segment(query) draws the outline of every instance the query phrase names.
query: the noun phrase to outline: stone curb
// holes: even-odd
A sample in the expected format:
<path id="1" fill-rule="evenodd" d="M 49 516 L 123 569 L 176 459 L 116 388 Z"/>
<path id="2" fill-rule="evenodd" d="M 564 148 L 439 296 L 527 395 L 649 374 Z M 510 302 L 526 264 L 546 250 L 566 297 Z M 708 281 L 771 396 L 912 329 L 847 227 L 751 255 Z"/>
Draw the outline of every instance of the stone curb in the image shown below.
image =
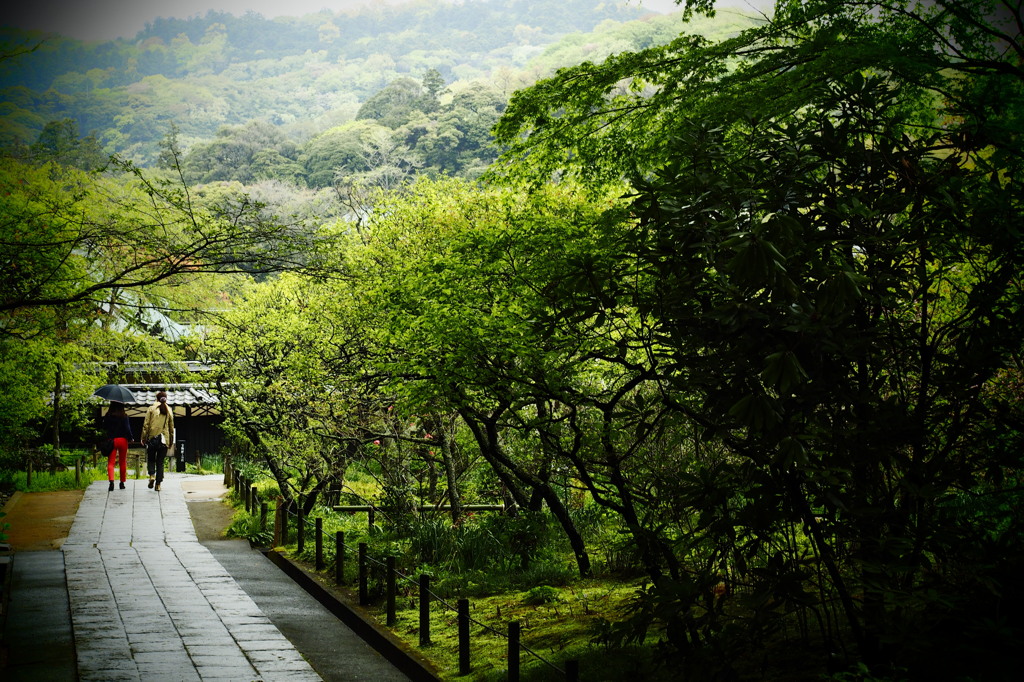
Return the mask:
<path id="1" fill-rule="evenodd" d="M 434 672 L 433 667 L 425 658 L 419 655 L 391 633 L 348 603 L 321 585 L 319 581 L 303 567 L 294 562 L 279 551 L 266 548 L 256 548 L 290 577 L 301 587 L 378 652 L 415 682 L 440 682 L 440 677 Z"/>

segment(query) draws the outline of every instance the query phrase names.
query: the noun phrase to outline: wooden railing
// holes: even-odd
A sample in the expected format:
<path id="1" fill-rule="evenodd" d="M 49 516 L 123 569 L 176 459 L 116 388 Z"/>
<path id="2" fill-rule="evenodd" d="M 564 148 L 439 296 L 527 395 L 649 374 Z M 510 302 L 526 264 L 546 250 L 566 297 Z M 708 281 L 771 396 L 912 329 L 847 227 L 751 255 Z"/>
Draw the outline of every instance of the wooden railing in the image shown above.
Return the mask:
<path id="1" fill-rule="evenodd" d="M 414 579 L 396 570 L 395 557 L 388 557 L 382 562 L 370 556 L 367 543 L 361 542 L 354 548 L 346 543 L 345 532 L 337 531 L 333 539 L 335 560 L 335 585 L 347 585 L 346 566 L 355 549 L 356 563 L 356 586 L 359 606 L 369 606 L 370 564 L 384 569 L 385 624 L 390 628 L 397 622 L 396 599 L 399 582 L 414 586 L 419 598 L 419 647 L 431 646 L 431 605 L 436 604 L 455 613 L 458 642 L 459 675 L 467 675 L 472 671 L 470 634 L 472 625 L 508 640 L 508 682 L 519 682 L 521 657 L 524 652 L 562 675 L 567 682 L 579 682 L 579 661 L 572 659 L 564 661 L 562 669 L 522 643 L 520 621 L 512 621 L 507 624 L 507 632 L 502 632 L 471 617 L 469 599 L 460 599 L 453 605 L 430 590 L 431 575 L 423 574 Z M 297 553 L 304 553 L 309 525 L 299 504 L 292 513 L 278 497 L 274 506 L 274 546 L 288 545 L 294 532 Z M 257 488 L 238 471 L 230 472 L 226 469 L 225 482 L 230 482 L 238 499 L 244 503 L 246 511 L 252 514 L 259 512 L 261 528 L 266 531 L 271 505 L 259 499 Z M 325 571 L 324 546 L 325 541 L 321 516 L 313 521 L 314 563 L 317 572 Z M 332 507 L 337 511 L 368 514 L 371 527 L 376 509 L 373 505 L 347 505 Z M 504 505 L 466 505 L 464 509 L 503 511 Z M 424 504 L 420 511 L 441 511 L 449 508 Z"/>

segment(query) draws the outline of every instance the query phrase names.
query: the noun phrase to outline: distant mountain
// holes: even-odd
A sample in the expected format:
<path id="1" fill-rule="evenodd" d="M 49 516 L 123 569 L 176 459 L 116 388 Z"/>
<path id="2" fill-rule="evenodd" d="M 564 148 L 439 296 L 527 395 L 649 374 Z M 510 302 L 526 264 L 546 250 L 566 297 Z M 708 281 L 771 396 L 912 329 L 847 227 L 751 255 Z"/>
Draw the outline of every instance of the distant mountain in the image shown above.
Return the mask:
<path id="1" fill-rule="evenodd" d="M 200 18 L 155 20 L 133 39 L 91 43 L 6 29 L 0 30 L 0 146 L 32 145 L 48 122 L 71 119 L 83 135 L 92 135 L 106 153 L 124 154 L 144 164 L 156 161 L 161 140 L 174 128 L 183 147 L 214 138 L 223 127 L 263 120 L 300 142 L 354 117 L 364 102 L 400 77 L 421 80 L 427 72 L 438 72 L 453 92 L 473 81 L 487 82 L 505 94 L 576 60 L 591 59 L 669 39 L 681 28 L 678 18 L 660 15 L 632 4 L 596 2 L 592 0 L 467 0 L 460 2 L 419 1 L 403 5 L 373 5 L 342 13 L 326 11 L 293 18 L 266 19 L 254 12 L 240 17 L 215 11 Z"/>

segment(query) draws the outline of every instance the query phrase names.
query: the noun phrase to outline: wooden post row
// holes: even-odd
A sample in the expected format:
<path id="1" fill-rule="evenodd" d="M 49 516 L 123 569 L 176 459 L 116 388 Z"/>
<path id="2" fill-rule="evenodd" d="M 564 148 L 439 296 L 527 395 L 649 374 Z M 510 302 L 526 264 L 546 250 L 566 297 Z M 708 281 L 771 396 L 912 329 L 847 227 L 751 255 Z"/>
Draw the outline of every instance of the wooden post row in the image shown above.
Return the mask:
<path id="1" fill-rule="evenodd" d="M 420 598 L 419 619 L 419 634 L 420 646 L 423 647 L 431 645 L 430 634 L 430 583 L 431 579 L 429 575 L 421 573 L 419 583 L 419 594 Z"/>
<path id="2" fill-rule="evenodd" d="M 396 560 L 394 556 L 388 556 L 386 559 L 386 623 L 388 627 L 394 626 L 397 621 L 396 612 Z"/>
<path id="3" fill-rule="evenodd" d="M 315 568 L 318 572 L 324 570 L 323 539 L 323 521 L 321 517 L 316 517 L 315 522 Z"/>
<path id="4" fill-rule="evenodd" d="M 520 646 L 521 626 L 519 621 L 511 621 L 508 626 L 508 682 L 519 682 L 520 678 Z"/>
<path id="5" fill-rule="evenodd" d="M 359 605 L 366 605 L 369 603 L 368 594 L 368 587 L 367 583 L 368 579 L 367 570 L 367 543 L 359 543 L 358 548 L 358 573 L 359 571 L 358 583 Z"/>
<path id="6" fill-rule="evenodd" d="M 460 598 L 457 603 L 458 621 L 459 663 L 459 675 L 467 675 L 471 672 L 470 653 L 470 627 L 469 600 L 465 598 Z"/>
<path id="7" fill-rule="evenodd" d="M 279 495 L 275 501 L 274 528 L 274 547 L 284 546 L 284 525 L 283 498 Z"/>
<path id="8" fill-rule="evenodd" d="M 337 586 L 345 583 L 344 575 L 345 553 L 345 533 L 342 531 L 336 531 L 336 574 L 335 578 Z"/>

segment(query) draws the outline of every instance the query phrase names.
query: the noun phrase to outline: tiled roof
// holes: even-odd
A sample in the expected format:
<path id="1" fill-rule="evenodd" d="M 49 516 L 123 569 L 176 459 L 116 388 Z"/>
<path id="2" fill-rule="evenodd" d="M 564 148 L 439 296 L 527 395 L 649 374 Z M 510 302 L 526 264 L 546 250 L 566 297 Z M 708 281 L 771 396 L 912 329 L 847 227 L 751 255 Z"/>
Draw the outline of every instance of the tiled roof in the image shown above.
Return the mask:
<path id="1" fill-rule="evenodd" d="M 138 372 L 202 372 L 211 370 L 215 366 L 199 361 L 139 361 L 137 362 L 100 362 L 94 364 L 107 369 L 118 368 L 125 373 Z"/>
<path id="2" fill-rule="evenodd" d="M 173 406 L 184 405 L 215 405 L 219 404 L 219 398 L 204 388 L 188 384 L 165 385 L 157 384 L 121 384 L 136 396 L 135 405 L 150 405 L 157 402 L 156 396 L 159 391 L 166 391 L 168 399 L 168 404 Z"/>

